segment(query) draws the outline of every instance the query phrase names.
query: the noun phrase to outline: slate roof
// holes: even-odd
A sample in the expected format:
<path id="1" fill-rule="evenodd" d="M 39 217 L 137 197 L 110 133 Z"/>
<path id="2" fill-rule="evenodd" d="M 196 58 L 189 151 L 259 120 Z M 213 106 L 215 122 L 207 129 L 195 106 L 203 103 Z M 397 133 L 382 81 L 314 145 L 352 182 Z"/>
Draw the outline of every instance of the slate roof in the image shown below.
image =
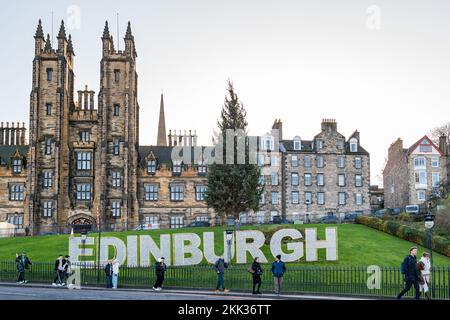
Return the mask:
<path id="1" fill-rule="evenodd" d="M 11 163 L 11 158 L 15 153 L 17 149 L 24 158 L 27 155 L 29 146 L 27 145 L 0 145 L 0 165 L 10 165 Z"/>

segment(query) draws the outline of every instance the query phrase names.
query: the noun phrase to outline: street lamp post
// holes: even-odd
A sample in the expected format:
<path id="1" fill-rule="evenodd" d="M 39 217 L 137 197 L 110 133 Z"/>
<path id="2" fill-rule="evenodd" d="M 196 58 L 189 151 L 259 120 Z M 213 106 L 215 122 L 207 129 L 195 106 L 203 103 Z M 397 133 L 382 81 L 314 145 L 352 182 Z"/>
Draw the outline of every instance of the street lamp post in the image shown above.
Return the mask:
<path id="1" fill-rule="evenodd" d="M 231 250 L 233 238 L 233 235 L 234 231 L 232 230 L 226 230 L 226 238 L 228 249 L 228 263 L 231 264 Z"/>
<path id="2" fill-rule="evenodd" d="M 435 223 L 434 224 L 435 217 L 431 212 L 432 207 L 432 203 L 431 200 L 428 204 L 428 209 L 427 213 L 424 218 L 424 221 L 425 227 L 427 231 L 427 245 L 430 252 L 430 262 L 432 267 L 432 269 L 434 265 L 433 262 L 432 243 L 433 237 L 433 230 Z M 434 282 L 432 279 L 431 293 L 432 299 L 434 296 Z M 431 271 L 432 275 L 433 273 L 433 269 Z"/>

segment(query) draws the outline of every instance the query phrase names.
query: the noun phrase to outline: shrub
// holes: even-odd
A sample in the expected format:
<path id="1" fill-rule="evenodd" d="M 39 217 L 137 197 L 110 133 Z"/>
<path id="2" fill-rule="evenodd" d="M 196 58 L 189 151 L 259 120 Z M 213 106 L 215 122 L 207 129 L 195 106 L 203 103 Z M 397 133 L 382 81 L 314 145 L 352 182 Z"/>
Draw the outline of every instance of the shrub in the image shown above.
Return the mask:
<path id="1" fill-rule="evenodd" d="M 409 222 L 413 220 L 410 214 L 406 212 L 402 212 L 401 214 L 400 212 L 399 219 L 400 221 Z"/>

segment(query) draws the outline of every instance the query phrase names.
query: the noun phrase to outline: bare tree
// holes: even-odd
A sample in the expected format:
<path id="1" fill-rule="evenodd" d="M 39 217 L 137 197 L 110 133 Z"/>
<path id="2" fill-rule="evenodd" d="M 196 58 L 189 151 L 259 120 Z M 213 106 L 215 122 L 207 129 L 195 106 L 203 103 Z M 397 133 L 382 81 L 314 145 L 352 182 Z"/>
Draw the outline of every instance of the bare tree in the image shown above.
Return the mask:
<path id="1" fill-rule="evenodd" d="M 450 137 L 450 122 L 447 122 L 442 125 L 434 128 L 430 131 L 429 136 L 431 140 L 438 145 L 439 143 L 439 137 L 443 135 Z"/>

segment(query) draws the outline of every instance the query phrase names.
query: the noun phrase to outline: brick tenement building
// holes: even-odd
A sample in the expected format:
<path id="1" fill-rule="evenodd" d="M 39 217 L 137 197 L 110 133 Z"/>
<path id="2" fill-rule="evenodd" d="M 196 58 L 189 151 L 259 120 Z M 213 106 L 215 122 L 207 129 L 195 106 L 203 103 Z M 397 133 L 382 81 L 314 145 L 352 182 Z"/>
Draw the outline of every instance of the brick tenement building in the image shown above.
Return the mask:
<path id="1" fill-rule="evenodd" d="M 384 195 L 385 207 L 390 208 L 403 208 L 407 205 L 412 204 L 419 205 L 428 199 L 431 193 L 442 184 L 446 184 L 448 177 L 448 151 L 447 136 L 440 137 L 439 147 L 430 140 L 426 135 L 419 140 L 407 149 L 403 148 L 403 142 L 400 138 L 391 145 L 388 150 L 388 160 L 383 171 Z"/>

